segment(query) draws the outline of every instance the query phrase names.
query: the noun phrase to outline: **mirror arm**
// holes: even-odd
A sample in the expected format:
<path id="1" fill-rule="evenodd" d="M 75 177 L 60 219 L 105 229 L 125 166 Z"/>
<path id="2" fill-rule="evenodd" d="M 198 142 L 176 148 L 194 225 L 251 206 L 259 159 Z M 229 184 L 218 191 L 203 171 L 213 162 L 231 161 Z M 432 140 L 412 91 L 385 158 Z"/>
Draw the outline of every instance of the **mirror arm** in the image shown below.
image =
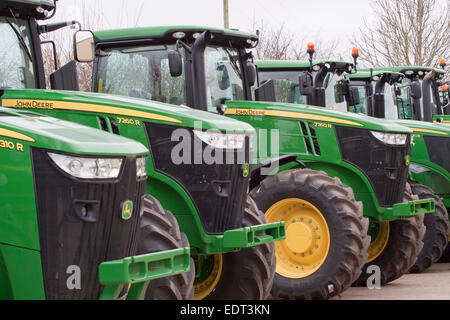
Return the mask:
<path id="1" fill-rule="evenodd" d="M 79 22 L 75 20 L 70 20 L 72 21 L 61 22 L 48 24 L 42 25 L 39 26 L 38 29 L 39 34 L 45 33 L 52 32 L 67 26 L 78 25 L 80 31 L 82 28 L 80 22 Z"/>
<path id="2" fill-rule="evenodd" d="M 176 43 L 176 47 L 177 49 L 181 47 L 182 47 L 191 54 L 192 54 L 192 50 L 190 46 L 182 41 L 181 40 L 177 40 Z"/>

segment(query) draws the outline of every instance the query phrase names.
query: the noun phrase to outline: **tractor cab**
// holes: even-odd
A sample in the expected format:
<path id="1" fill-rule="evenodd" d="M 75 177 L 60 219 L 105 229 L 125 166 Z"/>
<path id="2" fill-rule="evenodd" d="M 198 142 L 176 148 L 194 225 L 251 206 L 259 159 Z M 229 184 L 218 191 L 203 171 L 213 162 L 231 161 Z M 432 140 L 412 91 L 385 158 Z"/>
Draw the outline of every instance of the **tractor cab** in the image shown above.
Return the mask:
<path id="1" fill-rule="evenodd" d="M 247 49 L 253 48 L 257 42 L 257 36 L 234 30 L 228 30 L 191 26 L 171 26 L 99 31 L 94 33 L 96 63 L 94 69 L 94 91 L 113 94 L 117 94 L 153 100 L 179 105 L 201 106 L 197 109 L 218 113 L 226 100 L 243 100 L 252 93 L 250 87 L 244 84 L 249 75 L 246 69 Z M 203 72 L 194 73 L 192 68 L 201 68 Z"/>
<path id="2" fill-rule="evenodd" d="M 44 19 L 49 14 L 48 12 L 54 10 L 54 6 L 53 1 L 28 1 L 1 1 L 0 6 L 0 37 L 2 44 L 0 48 L 0 85 L 0 89 L 9 88 L 39 88 L 38 71 L 39 60 L 35 55 L 33 48 L 33 39 L 38 37 L 38 29 L 36 19 Z"/>
<path id="3" fill-rule="evenodd" d="M 327 107 L 331 109 L 342 111 L 347 111 L 347 104 L 351 98 L 348 84 L 344 76 L 344 72 L 350 72 L 353 68 L 353 64 L 348 62 L 324 60 L 318 61 L 289 61 L 262 60 L 254 62 L 258 69 L 258 78 L 260 85 L 269 81 L 273 82 L 275 93 L 275 100 L 279 102 L 284 102 L 298 104 L 303 104 Z"/>
<path id="4" fill-rule="evenodd" d="M 383 71 L 365 70 L 361 69 L 356 73 L 346 74 L 346 78 L 350 80 L 351 87 L 358 89 L 360 99 L 359 104 L 353 106 L 349 106 L 350 111 L 380 118 L 384 118 L 393 120 L 411 118 L 411 114 L 420 113 L 420 107 L 412 102 L 415 97 L 417 103 L 420 99 L 421 89 L 414 85 L 403 84 L 404 75 L 400 73 L 388 71 Z"/>
<path id="5" fill-rule="evenodd" d="M 375 68 L 372 70 L 377 71 L 382 70 L 403 73 L 404 77 L 401 84 L 398 85 L 400 91 L 397 100 L 400 106 L 405 105 L 407 110 L 413 108 L 414 110 L 398 115 L 402 119 L 408 119 L 431 122 L 435 121 L 443 122 L 449 112 L 443 103 L 440 98 L 439 87 L 443 85 L 443 79 L 445 74 L 444 70 L 430 67 L 416 66 L 396 66 L 398 67 Z M 420 97 L 416 98 L 409 99 L 407 94 L 408 88 L 413 90 L 420 91 Z M 417 87 L 417 89 L 412 89 L 413 87 Z M 363 71 L 369 71 L 367 69 Z"/>

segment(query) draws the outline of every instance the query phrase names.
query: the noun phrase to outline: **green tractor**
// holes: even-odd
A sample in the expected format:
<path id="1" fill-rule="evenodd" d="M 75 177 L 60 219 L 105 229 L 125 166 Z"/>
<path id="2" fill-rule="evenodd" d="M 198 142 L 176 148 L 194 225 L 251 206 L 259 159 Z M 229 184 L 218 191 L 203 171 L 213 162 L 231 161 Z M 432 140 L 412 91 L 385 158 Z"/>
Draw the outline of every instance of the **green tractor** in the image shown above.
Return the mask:
<path id="1" fill-rule="evenodd" d="M 178 249 L 166 250 L 147 228 L 152 221 L 157 221 L 144 202 L 156 200 L 145 196 L 145 168 L 140 165 L 146 161 L 148 150 L 140 143 L 90 128 L 33 113 L 2 108 L 0 115 L 0 300 L 23 299 L 115 299 L 120 298 L 143 299 L 149 286 L 149 280 L 157 281 L 168 276 L 180 276 L 189 270 L 190 264 L 189 248 L 183 248 L 178 240 L 174 244 Z M 179 232 L 178 225 L 160 230 L 161 236 L 166 237 L 169 232 Z"/>
<path id="2" fill-rule="evenodd" d="M 306 103 L 341 111 L 347 111 L 374 116 L 378 118 L 399 119 L 398 113 L 411 114 L 411 108 L 406 106 L 405 101 L 405 108 L 383 107 L 397 104 L 397 98 L 389 90 L 391 85 L 403 79 L 403 74 L 392 72 L 372 71 L 372 79 L 370 73 L 359 70 L 355 73 L 351 72 L 353 64 L 340 61 L 256 61 L 260 81 L 272 80 L 275 84 L 276 100 L 292 103 Z M 441 155 L 446 149 L 436 150 L 435 157 L 441 158 L 441 164 L 437 165 L 430 160 L 429 153 L 424 143 L 416 140 L 424 135 L 429 139 L 446 139 L 449 130 L 442 125 L 403 121 L 399 120 L 395 122 L 410 128 L 413 132 L 414 141 L 411 154 L 411 164 L 409 168 L 409 182 L 413 193 L 422 199 L 434 198 L 436 203 L 436 209 L 434 213 L 426 215 L 424 222 L 427 230 L 424 240 L 424 247 L 410 271 L 415 272 L 421 272 L 436 262 L 443 253 L 448 232 L 448 222 L 446 206 L 448 194 L 448 172 L 443 164 L 446 158 Z M 306 74 L 312 74 L 313 80 L 312 87 L 313 95 L 303 95 L 298 84 Z M 434 176 L 420 179 L 415 172 L 419 163 L 436 171 L 439 177 Z M 403 95 L 407 97 L 411 97 L 410 90 L 406 95 L 406 86 Z M 352 55 L 356 58 L 358 54 L 356 50 Z"/>
<path id="3" fill-rule="evenodd" d="M 247 122 L 257 129 L 255 158 L 250 169 L 250 194 L 269 222 L 284 221 L 286 225 L 286 240 L 277 242 L 275 248 L 277 259 L 272 295 L 273 299 L 324 299 L 341 293 L 357 280 L 364 284 L 375 268 L 366 269 L 374 261 L 380 264 L 380 282 L 385 283 L 398 278 L 411 267 L 422 247 L 422 240 L 425 232 L 422 213 L 434 212 L 434 199 L 419 200 L 406 189 L 411 137 L 411 131 L 406 127 L 355 114 L 333 111 L 315 107 L 274 102 L 273 83 L 269 82 L 255 89 L 256 71 L 249 49 L 254 48 L 259 40 L 256 35 L 229 29 L 209 28 L 198 26 L 169 26 L 96 31 L 94 35 L 95 58 L 94 62 L 93 89 L 98 92 L 131 96 L 189 106 L 192 113 L 196 109 L 220 114 Z M 374 237 L 374 245 L 369 248 L 370 238 L 368 232 Z"/>
<path id="4" fill-rule="evenodd" d="M 398 123 L 403 123 L 413 130 L 414 143 L 409 174 L 413 191 L 421 197 L 433 195 L 436 200 L 436 213 L 426 216 L 425 223 L 427 230 L 423 252 L 411 272 L 421 272 L 438 260 L 450 261 L 450 249 L 448 245 L 450 200 L 450 168 L 448 160 L 450 156 L 450 126 L 444 123 L 438 123 L 445 121 L 441 103 L 439 99 L 438 85 L 436 79 L 439 75 L 443 77 L 443 71 L 438 69 L 423 67 L 391 67 L 384 70 L 367 70 L 361 69 L 356 73 L 347 75 L 352 86 L 359 89 L 363 98 L 360 103 L 361 111 L 369 115 L 391 119 Z M 433 123 L 432 119 L 439 119 L 437 123 Z M 382 98 L 376 98 L 375 94 Z"/>
<path id="5" fill-rule="evenodd" d="M 186 107 L 119 96 L 65 90 L 77 88 L 76 68 L 73 60 L 50 75 L 52 90 L 45 90 L 45 79 L 41 49 L 40 35 L 77 22 L 68 22 L 38 25 L 37 21 L 46 18 L 55 7 L 52 1 L 0 1 L 0 28 L 3 39 L 8 39 L 7 54 L 0 63 L 0 70 L 9 70 L 0 95 L 0 106 L 18 110 L 33 111 L 39 114 L 73 122 L 132 139 L 145 145 L 151 152 L 147 162 L 147 180 L 144 190 L 160 201 L 152 206 L 159 211 L 170 210 L 176 218 L 161 217 L 155 226 L 149 224 L 146 228 L 165 245 L 173 245 L 181 234 L 174 234 L 169 238 L 164 238 L 157 226 L 169 227 L 178 223 L 180 227 L 182 240 L 190 246 L 191 262 L 191 272 L 178 276 L 166 277 L 150 283 L 146 298 L 173 299 L 264 299 L 268 297 L 272 284 L 275 271 L 274 241 L 284 239 L 284 222 L 267 223 L 264 215 L 248 195 L 249 175 L 254 129 L 248 124 Z M 92 54 L 91 44 L 83 38 L 76 43 L 77 58 L 81 61 Z M 120 79 L 123 70 L 117 70 L 116 76 Z"/>

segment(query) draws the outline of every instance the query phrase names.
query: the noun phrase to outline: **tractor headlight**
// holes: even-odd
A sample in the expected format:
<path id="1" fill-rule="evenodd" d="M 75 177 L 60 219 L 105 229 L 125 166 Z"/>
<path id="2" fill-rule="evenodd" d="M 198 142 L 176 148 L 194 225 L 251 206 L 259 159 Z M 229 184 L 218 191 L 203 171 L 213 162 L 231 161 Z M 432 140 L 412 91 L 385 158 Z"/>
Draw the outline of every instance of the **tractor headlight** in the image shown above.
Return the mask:
<path id="1" fill-rule="evenodd" d="M 249 137 L 250 149 L 252 146 L 252 142 L 253 138 L 251 135 L 243 133 L 222 133 L 218 131 L 206 131 L 194 130 L 195 135 L 201 140 L 207 144 L 215 148 L 224 149 L 241 149 L 244 145 L 245 141 L 245 137 L 247 136 Z"/>
<path id="2" fill-rule="evenodd" d="M 147 176 L 147 158 L 145 155 L 144 157 L 140 157 L 136 158 L 136 170 L 137 176 L 138 178 L 142 178 Z"/>
<path id="3" fill-rule="evenodd" d="M 122 158 L 87 158 L 54 153 L 49 152 L 48 154 L 50 157 L 58 167 L 70 175 L 83 179 L 107 179 L 118 178 L 120 171 L 122 162 Z"/>
<path id="4" fill-rule="evenodd" d="M 383 143 L 391 145 L 404 145 L 406 142 L 407 138 L 407 134 L 396 133 L 392 133 L 375 131 L 371 131 L 372 135 Z"/>

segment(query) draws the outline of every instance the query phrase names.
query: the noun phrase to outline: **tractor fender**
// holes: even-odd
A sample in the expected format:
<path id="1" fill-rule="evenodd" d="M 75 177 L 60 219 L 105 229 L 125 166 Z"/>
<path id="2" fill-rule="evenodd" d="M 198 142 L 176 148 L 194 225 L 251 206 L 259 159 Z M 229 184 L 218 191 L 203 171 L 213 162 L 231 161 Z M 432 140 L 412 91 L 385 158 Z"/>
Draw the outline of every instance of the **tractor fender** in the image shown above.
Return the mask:
<path id="1" fill-rule="evenodd" d="M 298 159 L 297 160 L 297 155 L 286 155 L 282 156 L 265 160 L 257 164 L 253 164 L 250 169 L 251 169 L 250 177 L 249 189 L 251 190 L 259 184 L 263 180 L 272 172 L 277 168 L 285 164 L 292 162 L 299 164 L 301 167 L 306 168 L 306 165 Z"/>

